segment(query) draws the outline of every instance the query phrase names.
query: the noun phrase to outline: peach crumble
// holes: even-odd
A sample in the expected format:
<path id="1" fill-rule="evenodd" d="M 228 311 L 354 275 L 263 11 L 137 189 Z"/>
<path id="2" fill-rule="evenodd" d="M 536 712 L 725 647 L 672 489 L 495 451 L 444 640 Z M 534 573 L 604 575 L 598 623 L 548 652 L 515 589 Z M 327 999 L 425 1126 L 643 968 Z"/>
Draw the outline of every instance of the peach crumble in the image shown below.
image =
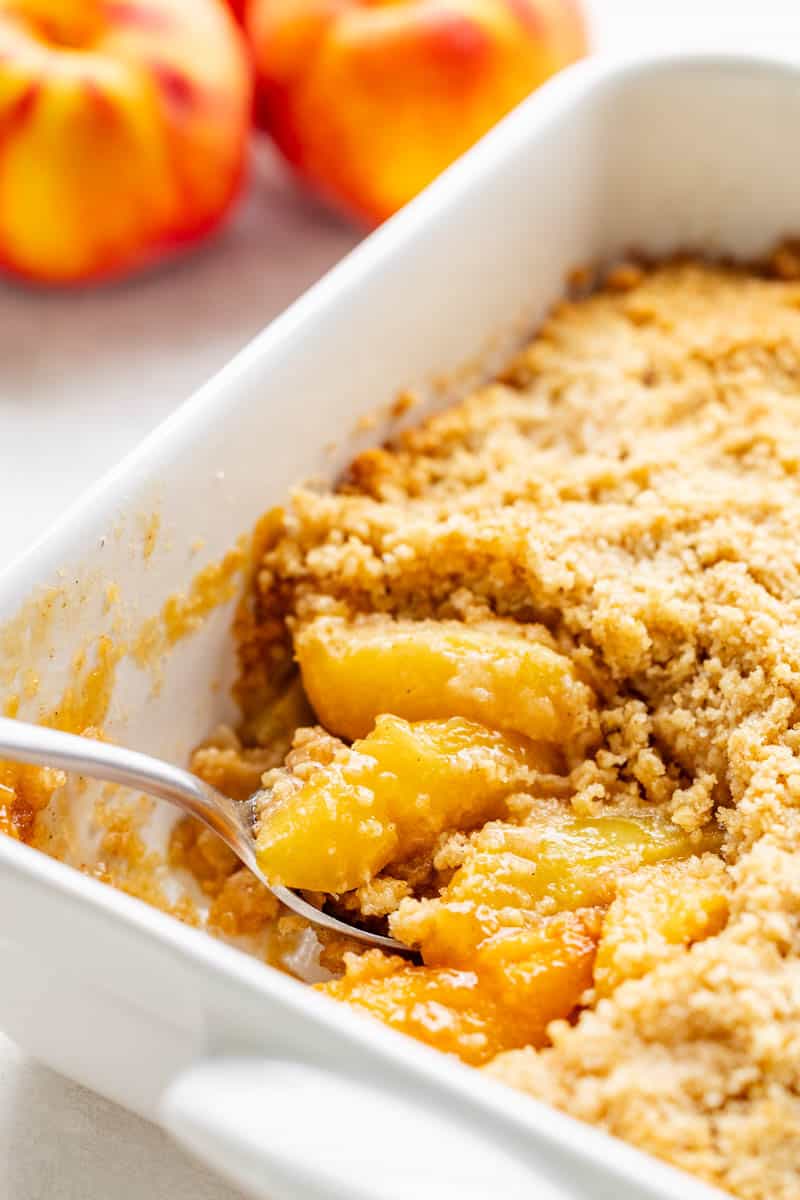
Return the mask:
<path id="1" fill-rule="evenodd" d="M 194 770 L 238 797 L 260 788 L 259 859 L 265 874 L 353 922 L 388 932 L 418 953 L 416 962 L 314 933 L 276 904 L 208 833 L 182 821 L 172 834 L 171 865 L 188 869 L 210 900 L 208 928 L 231 939 L 273 928 L 291 966 L 302 942 L 306 976 L 331 996 L 748 1200 L 794 1200 L 800 1192 L 800 544 L 800 290 L 795 261 L 777 254 L 770 273 L 684 261 L 615 269 L 593 294 L 562 302 L 498 380 L 386 445 L 359 455 L 333 491 L 300 488 L 261 524 L 259 562 L 236 622 L 241 726 L 217 731 L 193 758 Z M 0 827 L 22 809 L 1 801 Z"/>
<path id="2" fill-rule="evenodd" d="M 375 951 L 347 953 L 323 991 L 748 1200 L 795 1198 L 800 1190 L 800 546 L 800 284 L 779 274 L 677 261 L 659 267 L 616 270 L 594 294 L 561 303 L 497 381 L 386 445 L 361 454 L 333 492 L 299 488 L 275 515 L 252 591 L 238 621 L 242 746 L 264 745 L 299 678 L 314 715 L 298 730 L 287 758 L 265 774 L 259 850 L 265 872 L 352 920 L 386 930 L 421 953 L 418 964 Z"/>

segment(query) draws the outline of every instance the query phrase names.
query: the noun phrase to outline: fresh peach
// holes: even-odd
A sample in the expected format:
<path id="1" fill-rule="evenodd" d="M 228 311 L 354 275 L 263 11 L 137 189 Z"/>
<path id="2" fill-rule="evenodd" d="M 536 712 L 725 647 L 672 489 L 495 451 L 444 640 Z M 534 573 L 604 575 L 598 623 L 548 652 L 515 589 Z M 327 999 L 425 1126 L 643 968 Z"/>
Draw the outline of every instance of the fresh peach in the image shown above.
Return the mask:
<path id="1" fill-rule="evenodd" d="M 242 22 L 244 18 L 246 0 L 224 0 L 236 17 L 238 21 Z"/>
<path id="2" fill-rule="evenodd" d="M 402 206 L 521 100 L 556 71 L 583 55 L 588 42 L 578 0 L 247 0 L 246 25 L 256 64 L 258 117 L 299 175 L 340 207 L 368 223 L 378 223 Z"/>
<path id="3" fill-rule="evenodd" d="M 202 237 L 220 222 L 236 196 L 243 174 L 251 101 L 251 80 L 245 44 L 231 14 L 219 0 L 0 0 L 0 267 L 35 281 L 66 283 L 119 274 L 156 259 L 178 246 Z"/>

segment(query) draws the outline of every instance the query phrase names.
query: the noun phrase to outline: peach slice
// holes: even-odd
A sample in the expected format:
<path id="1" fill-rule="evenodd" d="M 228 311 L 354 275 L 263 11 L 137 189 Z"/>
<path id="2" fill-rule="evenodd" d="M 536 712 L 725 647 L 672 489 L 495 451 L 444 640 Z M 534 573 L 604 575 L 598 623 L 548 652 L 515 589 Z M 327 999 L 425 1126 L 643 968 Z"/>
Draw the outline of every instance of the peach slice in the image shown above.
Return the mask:
<path id="1" fill-rule="evenodd" d="M 608 995 L 626 980 L 640 977 L 674 952 L 718 933 L 727 921 L 731 886 L 723 862 L 715 855 L 704 856 L 644 869 L 623 880 L 617 896 L 606 914 L 595 966 L 595 986 L 599 996 Z"/>
<path id="2" fill-rule="evenodd" d="M 455 965 L 471 962 L 474 947 L 503 929 L 526 928 L 540 920 L 542 915 L 609 905 L 624 877 L 646 864 L 669 863 L 718 847 L 721 836 L 714 826 L 699 837 L 685 833 L 659 812 L 625 816 L 578 817 L 555 802 L 534 802 L 528 824 L 520 826 L 491 822 L 474 835 L 463 863 L 437 898 L 404 901 L 390 920 L 391 933 L 406 944 L 420 948 L 426 963 Z"/>
<path id="3" fill-rule="evenodd" d="M 475 627 L 455 621 L 409 621 L 374 618 L 351 621 L 323 616 L 305 625 L 295 634 L 295 649 L 306 692 L 321 723 L 330 731 L 349 739 L 366 736 L 378 715 L 388 712 L 412 721 L 459 716 L 491 728 L 515 732 L 535 740 L 562 744 L 594 738 L 597 720 L 592 693 L 566 657 L 525 635 L 524 628 L 508 620 Z"/>
<path id="4" fill-rule="evenodd" d="M 682 858 L 718 846 L 719 836 L 715 829 L 700 838 L 685 832 L 660 812 L 623 816 L 608 814 L 585 818 L 544 804 L 542 818 L 522 826 L 489 824 L 476 835 L 464 865 L 454 875 L 447 890 L 447 899 L 456 901 L 467 900 L 490 907 L 571 909 L 608 904 L 613 897 L 619 876 L 647 864 Z"/>
<path id="5" fill-rule="evenodd" d="M 471 967 L 416 967 L 374 951 L 362 956 L 349 956 L 344 978 L 320 986 L 320 990 L 443 1052 L 454 1054 L 472 1066 L 484 1063 L 503 1051 L 528 1045 L 543 1045 L 550 1021 L 568 1016 L 591 981 L 597 934 L 591 915 L 569 914 L 554 918 L 526 931 L 506 931 L 474 951 Z"/>
<path id="6" fill-rule="evenodd" d="M 339 894 L 369 881 L 389 862 L 407 858 L 432 844 L 438 834 L 448 828 L 471 828 L 500 813 L 507 795 L 529 786 L 539 773 L 552 771 L 556 764 L 553 750 L 458 719 L 410 723 L 396 716 L 380 716 L 372 732 L 349 748 L 342 745 L 334 760 L 309 771 L 303 779 L 279 777 L 263 804 L 257 841 L 259 866 L 272 884 Z"/>

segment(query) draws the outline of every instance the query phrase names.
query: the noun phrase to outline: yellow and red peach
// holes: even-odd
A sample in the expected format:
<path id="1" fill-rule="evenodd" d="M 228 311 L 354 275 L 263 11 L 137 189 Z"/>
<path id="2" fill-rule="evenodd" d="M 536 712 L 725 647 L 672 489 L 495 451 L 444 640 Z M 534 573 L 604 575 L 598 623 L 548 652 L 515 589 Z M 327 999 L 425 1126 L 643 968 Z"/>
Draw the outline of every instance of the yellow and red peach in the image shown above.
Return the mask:
<path id="1" fill-rule="evenodd" d="M 578 0 L 247 0 L 246 23 L 257 71 L 257 111 L 261 122 L 300 176 L 340 207 L 368 223 L 379 223 L 411 198 L 521 100 L 556 71 L 584 54 L 588 40 Z"/>
<path id="2" fill-rule="evenodd" d="M 244 16 L 246 4 L 246 0 L 225 0 L 229 7 L 236 17 L 238 21 L 242 22 L 244 20 Z"/>
<path id="3" fill-rule="evenodd" d="M 243 176 L 251 103 L 251 78 L 246 48 L 230 12 L 217 0 L 0 0 L 0 268 L 34 281 L 70 283 L 119 274 L 153 261 L 211 231 L 230 209 Z"/>

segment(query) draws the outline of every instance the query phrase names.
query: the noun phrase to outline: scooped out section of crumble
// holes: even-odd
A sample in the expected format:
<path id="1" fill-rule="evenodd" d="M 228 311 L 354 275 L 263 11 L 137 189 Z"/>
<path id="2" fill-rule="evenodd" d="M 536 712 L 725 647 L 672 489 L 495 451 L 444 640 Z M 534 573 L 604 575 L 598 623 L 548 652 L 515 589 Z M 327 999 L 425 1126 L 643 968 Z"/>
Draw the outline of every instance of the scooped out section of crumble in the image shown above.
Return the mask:
<path id="1" fill-rule="evenodd" d="M 504 812 L 505 798 L 557 768 L 558 755 L 550 748 L 458 718 L 410 723 L 398 716 L 382 715 L 368 735 L 348 746 L 340 742 L 326 763 L 304 764 L 298 772 L 277 771 L 266 777 L 267 789 L 261 793 L 257 851 L 259 866 L 271 883 L 340 895 L 367 883 L 390 863 L 429 851 L 440 834 L 451 829 L 471 829 Z"/>
<path id="2" fill-rule="evenodd" d="M 349 746 L 325 733 L 306 739 L 303 759 L 266 776 L 257 844 L 260 865 L 271 882 L 334 896 L 370 885 L 380 872 L 442 851 L 454 830 L 459 838 L 475 830 L 455 853 L 460 863 L 436 894 L 423 899 L 404 897 L 388 921 L 393 936 L 422 953 L 423 965 L 415 966 L 379 955 L 349 959 L 344 979 L 322 986 L 329 994 L 474 1065 L 515 1047 L 542 1044 L 549 1021 L 568 1016 L 592 982 L 592 966 L 602 930 L 603 910 L 614 898 L 618 881 L 641 866 L 681 859 L 720 846 L 720 832 L 687 833 L 657 809 L 578 816 L 560 798 L 535 798 L 531 793 L 563 785 L 563 763 L 554 749 L 459 718 L 413 722 L 379 715 L 371 734 Z M 391 645 L 381 650 L 390 669 Z M 401 662 L 408 650 L 401 640 Z"/>

